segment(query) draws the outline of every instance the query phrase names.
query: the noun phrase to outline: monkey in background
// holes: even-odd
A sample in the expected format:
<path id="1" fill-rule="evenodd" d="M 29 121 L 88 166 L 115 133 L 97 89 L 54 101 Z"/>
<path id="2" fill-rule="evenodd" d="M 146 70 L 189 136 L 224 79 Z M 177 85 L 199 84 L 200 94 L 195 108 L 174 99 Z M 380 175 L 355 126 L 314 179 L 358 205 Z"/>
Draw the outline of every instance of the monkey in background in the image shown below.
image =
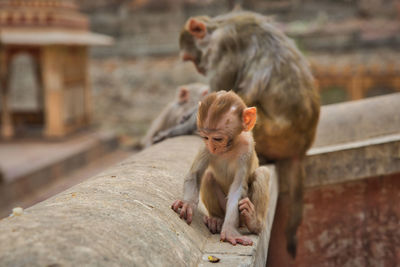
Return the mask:
<path id="1" fill-rule="evenodd" d="M 187 120 L 195 110 L 197 106 L 199 101 L 208 93 L 209 89 L 208 85 L 203 84 L 199 83 L 193 83 L 178 87 L 177 92 L 177 96 L 174 101 L 167 105 L 162 111 L 159 115 L 152 123 L 149 129 L 146 134 L 142 139 L 140 143 L 140 146 L 145 148 L 151 145 L 159 139 L 158 135 L 162 136 L 164 131 L 174 126 L 178 125 L 183 121 Z M 190 129 L 190 131 L 181 131 L 179 135 L 187 134 L 191 134 L 194 129 Z"/>
<path id="2" fill-rule="evenodd" d="M 302 219 L 303 199 L 303 184 L 305 175 L 303 163 L 306 152 L 311 146 L 314 139 L 320 111 L 319 96 L 308 63 L 291 40 L 271 24 L 269 19 L 261 15 L 250 12 L 236 12 L 211 18 L 204 16 L 189 18 L 180 34 L 180 47 L 182 60 L 189 60 L 193 62 L 199 72 L 208 77 L 211 91 L 228 90 L 233 90 L 243 99 L 247 106 L 256 106 L 258 115 L 258 123 L 253 130 L 257 153 L 265 160 L 276 162 L 278 174 L 281 184 L 287 184 L 290 198 L 289 219 L 286 228 L 287 251 L 295 258 L 297 244 L 296 231 Z M 193 118 L 185 122 L 185 128 L 196 128 Z"/>
<path id="3" fill-rule="evenodd" d="M 233 92 L 221 91 L 207 95 L 199 106 L 197 118 L 198 131 L 205 143 L 195 159 L 189 172 L 185 178 L 183 200 L 175 200 L 171 208 L 190 224 L 199 200 L 199 192 L 209 215 L 204 217 L 204 222 L 212 233 L 221 233 L 221 240 L 229 242 L 233 245 L 239 244 L 246 245 L 252 245 L 252 240 L 238 231 L 239 224 L 245 225 L 251 233 L 260 234 L 265 224 L 269 197 L 268 192 L 268 186 L 270 174 L 268 168 L 259 166 L 258 160 L 255 150 L 255 144 L 251 132 L 256 122 L 257 112 L 255 107 L 247 108 L 242 99 Z"/>

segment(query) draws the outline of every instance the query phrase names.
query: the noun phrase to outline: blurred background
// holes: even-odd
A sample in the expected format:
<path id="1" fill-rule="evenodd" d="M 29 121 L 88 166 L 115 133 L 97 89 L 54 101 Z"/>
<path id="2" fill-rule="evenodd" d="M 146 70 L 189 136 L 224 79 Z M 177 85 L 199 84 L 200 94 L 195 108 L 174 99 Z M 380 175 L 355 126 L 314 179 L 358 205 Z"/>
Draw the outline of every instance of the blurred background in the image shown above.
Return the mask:
<path id="1" fill-rule="evenodd" d="M 96 126 L 115 132 L 126 145 L 134 144 L 145 132 L 151 121 L 175 95 L 175 89 L 178 85 L 198 81 L 206 81 L 204 77 L 198 74 L 191 62 L 183 63 L 178 56 L 178 37 L 182 26 L 189 16 L 204 15 L 214 16 L 225 13 L 232 9 L 235 1 L 219 0 L 104 0 L 95 1 L 83 0 L 76 2 L 77 8 L 89 17 L 89 28 L 92 32 L 104 34 L 114 38 L 114 44 L 107 46 L 95 46 L 90 49 L 89 72 L 93 96 L 93 122 Z M 396 91 L 400 90 L 398 79 L 400 52 L 400 2 L 395 0 L 345 0 L 333 1 L 301 0 L 275 1 L 249 0 L 242 3 L 244 9 L 258 12 L 272 17 L 276 24 L 297 42 L 298 46 L 309 59 L 321 90 L 323 104 L 352 100 Z M 12 74 L 10 78 L 10 104 L 14 112 L 40 109 L 43 104 L 40 100 L 40 81 L 34 77 L 35 67 L 29 55 L 25 54 L 14 58 L 11 64 Z M 1 1 L 7 3 L 16 1 Z"/>
<path id="2" fill-rule="evenodd" d="M 213 16 L 227 12 L 232 9 L 235 1 L 209 0 L 204 1 L 188 0 L 181 1 L 170 0 L 104 1 L 79 1 L 80 9 L 90 16 L 92 31 L 115 37 L 115 45 L 104 48 L 92 48 L 91 75 L 95 97 L 96 123 L 102 127 L 111 128 L 122 134 L 136 138 L 144 133 L 150 121 L 174 95 L 174 88 L 178 85 L 195 81 L 205 81 L 196 71 L 191 63 L 182 63 L 178 57 L 178 37 L 182 26 L 188 17 L 196 15 L 205 15 Z M 301 50 L 306 54 L 312 64 L 313 70 L 320 84 L 323 104 L 351 100 L 400 90 L 400 85 L 394 81 L 399 72 L 400 46 L 400 2 L 393 0 L 350 0 L 334 1 L 300 0 L 278 1 L 249 0 L 242 3 L 243 8 L 271 16 L 277 25 L 296 41 Z M 354 76 L 359 76 L 355 83 Z M 370 76 L 376 76 L 372 81 Z"/>
<path id="3" fill-rule="evenodd" d="M 182 62 L 179 57 L 178 37 L 183 24 L 190 16 L 201 15 L 215 16 L 231 11 L 237 2 L 241 2 L 242 8 L 270 16 L 273 22 L 296 42 L 309 61 L 324 105 L 400 92 L 400 0 L 249 0 L 245 1 L 219 0 L 59 0 L 0 0 L 0 107 L 1 111 L 0 164 L 0 218 L 7 216 L 13 207 L 20 206 L 26 208 L 94 175 L 136 153 L 134 147 L 147 130 L 151 122 L 176 95 L 176 86 L 194 82 L 207 82 L 206 78 L 197 73 L 191 62 Z M 309 158 L 307 172 L 320 163 L 321 169 L 314 168 L 318 178 L 329 175 L 328 167 L 342 184 L 327 186 L 318 180 L 307 191 L 305 212 L 310 220 L 304 223 L 300 236 L 306 241 L 308 230 L 311 242 L 303 242 L 302 255 L 306 258 L 316 247 L 323 252 L 319 263 L 330 262 L 327 266 L 384 266 L 386 258 L 391 264 L 399 260 L 399 213 L 386 203 L 398 202 L 399 172 L 395 172 L 400 153 L 398 135 L 383 142 L 368 143 L 365 151 L 360 148 L 355 156 L 349 152 L 342 155 L 340 148 L 334 161 L 329 157 L 315 163 L 312 156 L 322 152 L 316 150 Z M 367 149 L 378 143 L 383 144 L 377 154 Z M 363 264 L 348 251 L 360 252 Z M 371 234 L 367 218 L 372 228 L 382 230 L 375 235 Z M 371 173 L 360 175 L 368 163 Z M 347 213 L 354 216 L 343 216 L 342 208 L 348 207 Z M 390 120 L 385 120 L 393 131 L 397 131 Z M 356 182 L 351 181 L 367 177 L 372 178 Z M 325 220 L 318 226 L 323 212 Z M 369 261 L 365 260 L 372 254 L 376 257 Z M 342 159 L 341 166 L 332 164 Z M 344 175 L 338 170 L 344 165 Z M 367 200 L 373 195 L 376 202 Z M 285 216 L 278 212 L 277 219 Z"/>

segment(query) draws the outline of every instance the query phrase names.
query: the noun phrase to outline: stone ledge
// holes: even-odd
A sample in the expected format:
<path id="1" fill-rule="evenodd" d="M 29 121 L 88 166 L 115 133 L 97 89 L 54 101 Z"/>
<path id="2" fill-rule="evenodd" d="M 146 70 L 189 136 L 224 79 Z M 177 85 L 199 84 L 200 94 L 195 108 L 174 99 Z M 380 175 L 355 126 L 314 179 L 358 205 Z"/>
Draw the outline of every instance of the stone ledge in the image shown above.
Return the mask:
<path id="1" fill-rule="evenodd" d="M 313 187 L 340 183 L 378 176 L 394 174 L 400 171 L 400 113 L 397 108 L 400 101 L 400 92 L 382 96 L 330 105 L 321 107 L 321 113 L 314 146 L 308 151 L 305 161 L 305 168 L 306 172 L 305 187 Z M 279 180 L 279 189 L 281 193 L 288 191 L 288 186 L 285 181 Z"/>
<path id="2" fill-rule="evenodd" d="M 317 130 L 316 139 L 313 148 L 317 148 L 329 146 L 338 145 L 366 140 L 379 137 L 400 133 L 400 114 L 399 109 L 400 97 L 400 93 L 396 93 L 354 101 L 346 102 L 324 106 L 321 109 L 320 119 Z"/>
<path id="3" fill-rule="evenodd" d="M 276 175 L 272 176 L 271 183 L 270 210 L 267 227 L 260 236 L 252 236 L 255 244 L 251 247 L 233 246 L 219 242 L 219 235 L 211 235 L 203 224 L 200 212 L 195 214 L 193 223 L 189 226 L 180 219 L 170 208 L 172 201 L 182 195 L 183 176 L 188 170 L 201 144 L 201 139 L 192 136 L 175 138 L 154 146 L 133 156 L 127 160 L 92 178 L 26 210 L 23 215 L 0 220 L 0 244 L 5 244 L 0 247 L 0 266 L 44 266 L 55 265 L 78 266 L 194 266 L 199 264 L 208 265 L 203 260 L 210 252 L 221 258 L 220 265 L 230 266 L 234 265 L 265 265 L 269 238 L 278 193 Z"/>
<path id="4" fill-rule="evenodd" d="M 314 147 L 308 151 L 305 166 L 307 175 L 305 183 L 307 187 L 338 183 L 366 178 L 392 174 L 400 171 L 400 114 L 399 110 L 400 92 L 388 95 L 324 106 L 321 109 L 321 115 Z M 279 189 L 284 190 L 285 185 L 281 185 Z"/>
<path id="5" fill-rule="evenodd" d="M 99 158 L 108 154 L 116 149 L 118 145 L 118 139 L 112 134 L 103 132 L 91 131 L 84 133 L 78 134 L 69 138 L 62 142 L 40 141 L 13 141 L 0 144 L 0 168 L 3 172 L 3 176 L 0 180 L 0 208 L 3 208 L 10 204 L 38 191 L 41 187 L 52 183 L 61 178 Z"/>
<path id="6" fill-rule="evenodd" d="M 310 187 L 339 183 L 366 178 L 388 175 L 400 172 L 400 134 L 397 134 L 356 142 L 339 145 L 323 147 L 310 150 L 305 163 L 305 167 L 307 175 L 305 186 Z"/>
<path id="7" fill-rule="evenodd" d="M 71 170 L 80 167 L 95 157 L 110 152 L 118 146 L 118 141 L 115 135 L 107 132 L 92 130 L 76 134 L 59 141 L 39 140 L 13 140 L 0 144 L 2 151 L 0 154 L 0 164 L 4 177 L 0 180 L 0 184 L 10 184 L 20 179 L 32 179 L 28 176 L 42 176 L 52 172 L 54 177 L 57 172 L 65 173 Z M 53 171 L 53 169 L 57 168 L 62 170 Z"/>

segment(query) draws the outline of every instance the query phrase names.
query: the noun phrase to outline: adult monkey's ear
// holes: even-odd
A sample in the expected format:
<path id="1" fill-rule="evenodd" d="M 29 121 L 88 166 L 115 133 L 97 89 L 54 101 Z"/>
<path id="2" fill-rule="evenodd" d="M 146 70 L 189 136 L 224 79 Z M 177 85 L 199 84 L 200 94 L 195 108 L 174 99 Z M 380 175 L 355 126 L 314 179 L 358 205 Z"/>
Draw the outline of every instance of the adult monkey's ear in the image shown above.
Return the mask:
<path id="1" fill-rule="evenodd" d="M 190 95 L 188 94 L 190 94 L 188 89 L 184 87 L 181 87 L 179 90 L 179 103 L 181 104 L 186 103 L 189 99 Z"/>
<path id="2" fill-rule="evenodd" d="M 254 107 L 251 107 L 244 109 L 242 116 L 243 124 L 244 131 L 251 131 L 255 125 L 257 116 L 257 109 Z"/>
<path id="3" fill-rule="evenodd" d="M 207 30 L 206 25 L 205 23 L 195 18 L 191 18 L 188 23 L 188 30 L 190 34 L 199 39 L 202 39 L 207 34 Z"/>

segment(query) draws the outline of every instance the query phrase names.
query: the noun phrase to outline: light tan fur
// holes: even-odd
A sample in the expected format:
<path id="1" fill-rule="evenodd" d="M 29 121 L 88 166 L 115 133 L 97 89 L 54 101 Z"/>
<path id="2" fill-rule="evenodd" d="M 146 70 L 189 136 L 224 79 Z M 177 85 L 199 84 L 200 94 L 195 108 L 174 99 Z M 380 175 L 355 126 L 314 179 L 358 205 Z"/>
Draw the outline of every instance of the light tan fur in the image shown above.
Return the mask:
<path id="1" fill-rule="evenodd" d="M 238 243 L 245 245 L 251 245 L 253 241 L 239 233 L 238 228 L 240 224 L 245 225 L 253 233 L 260 233 L 265 225 L 268 203 L 268 190 L 269 172 L 267 168 L 259 166 L 258 160 L 255 150 L 255 145 L 251 131 L 256 120 L 256 110 L 245 106 L 242 100 L 233 92 L 220 91 L 207 96 L 200 104 L 198 114 L 199 135 L 205 140 L 205 146 L 198 154 L 184 183 L 184 194 L 183 201 L 177 199 L 171 207 L 190 223 L 199 198 L 199 186 L 202 200 L 209 214 L 205 219 L 205 223 L 212 233 L 221 232 L 221 240 L 228 241 L 234 245 Z"/>

